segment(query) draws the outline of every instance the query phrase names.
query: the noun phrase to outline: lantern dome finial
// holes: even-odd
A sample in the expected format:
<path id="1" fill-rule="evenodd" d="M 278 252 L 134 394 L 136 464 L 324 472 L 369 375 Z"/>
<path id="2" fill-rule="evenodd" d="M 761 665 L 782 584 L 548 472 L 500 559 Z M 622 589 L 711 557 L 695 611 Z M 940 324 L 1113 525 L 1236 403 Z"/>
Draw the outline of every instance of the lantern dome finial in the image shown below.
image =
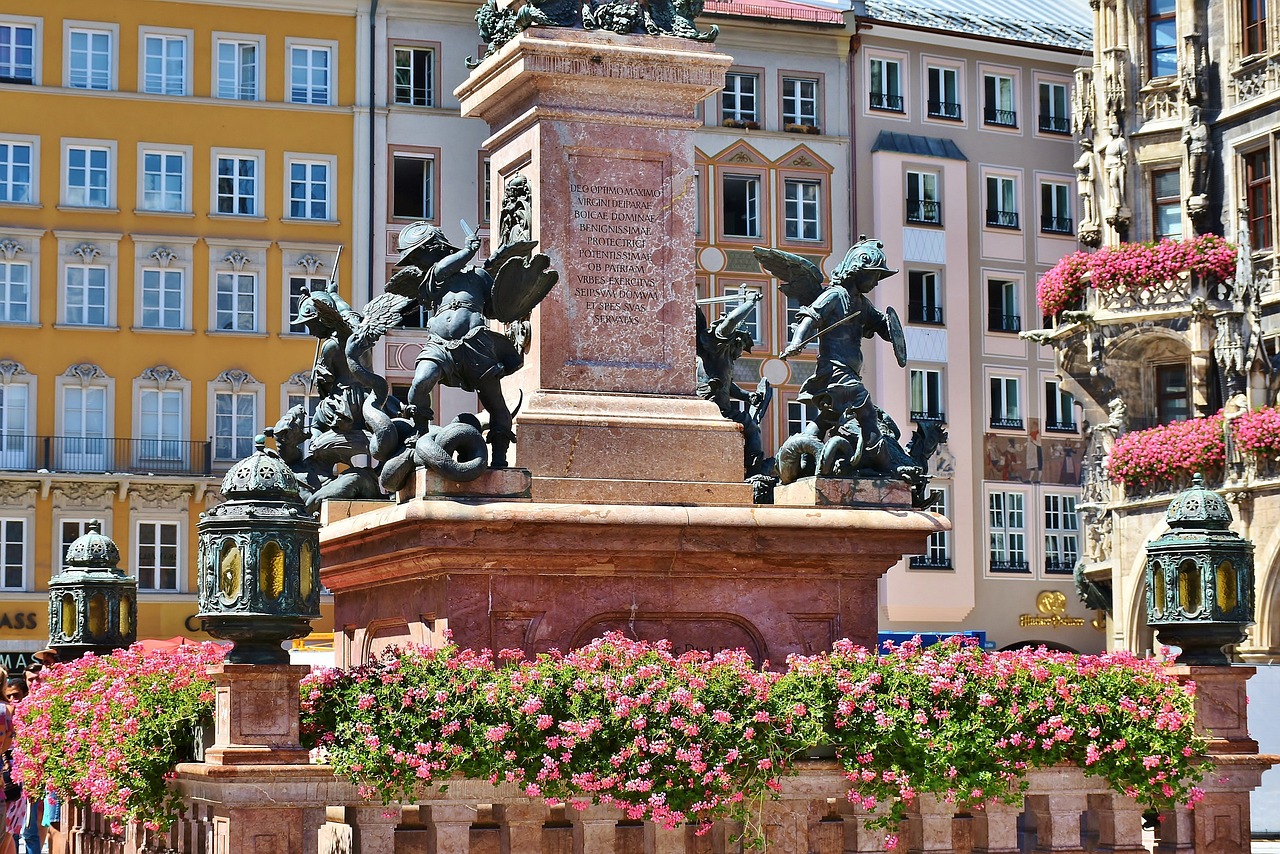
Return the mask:
<path id="1" fill-rule="evenodd" d="M 228 499 L 236 499 L 301 502 L 300 494 L 296 476 L 275 450 L 266 448 L 266 436 L 259 433 L 254 440 L 255 448 L 254 453 L 234 464 L 225 474 L 221 488 L 222 495 Z"/>
<path id="2" fill-rule="evenodd" d="M 1216 493 L 1206 487 L 1202 473 L 1196 472 L 1193 477 L 1192 486 L 1175 496 L 1166 511 L 1166 521 L 1171 528 L 1180 529 L 1192 528 L 1214 530 L 1227 530 L 1233 520 L 1233 515 L 1226 501 Z"/>
<path id="3" fill-rule="evenodd" d="M 102 524 L 98 519 L 87 523 L 85 533 L 74 541 L 68 548 L 66 558 L 67 570 L 88 572 L 105 570 L 119 574 L 118 565 L 121 558 L 118 548 L 112 540 L 101 532 Z"/>

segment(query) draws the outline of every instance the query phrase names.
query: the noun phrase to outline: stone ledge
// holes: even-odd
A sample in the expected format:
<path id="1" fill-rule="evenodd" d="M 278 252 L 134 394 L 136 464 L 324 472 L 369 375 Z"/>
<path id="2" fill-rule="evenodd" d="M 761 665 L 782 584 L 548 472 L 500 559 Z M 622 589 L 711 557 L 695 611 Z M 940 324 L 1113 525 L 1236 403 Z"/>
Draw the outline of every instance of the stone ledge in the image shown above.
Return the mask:
<path id="1" fill-rule="evenodd" d="M 810 476 L 785 485 L 780 485 L 775 489 L 774 504 L 780 506 L 822 506 L 860 508 L 911 509 L 911 491 L 909 486 L 902 481 L 885 478 L 845 478 Z"/>

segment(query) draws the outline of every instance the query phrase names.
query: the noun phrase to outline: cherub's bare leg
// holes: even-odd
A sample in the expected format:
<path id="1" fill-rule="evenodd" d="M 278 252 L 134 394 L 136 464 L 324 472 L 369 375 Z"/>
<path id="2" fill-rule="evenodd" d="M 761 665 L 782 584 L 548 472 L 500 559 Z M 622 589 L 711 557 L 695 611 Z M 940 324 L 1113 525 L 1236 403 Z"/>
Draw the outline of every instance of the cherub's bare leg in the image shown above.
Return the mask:
<path id="1" fill-rule="evenodd" d="M 500 379 L 489 379 L 478 384 L 477 395 L 481 404 L 489 415 L 488 441 L 491 449 L 491 468 L 505 468 L 507 464 L 507 453 L 514 436 L 512 430 L 513 418 L 502 394 Z"/>
<path id="2" fill-rule="evenodd" d="M 412 419 L 419 435 L 426 435 L 434 416 L 431 404 L 431 394 L 442 377 L 442 369 L 437 363 L 425 359 L 417 362 L 414 378 L 409 390 L 409 402 L 412 408 Z"/>

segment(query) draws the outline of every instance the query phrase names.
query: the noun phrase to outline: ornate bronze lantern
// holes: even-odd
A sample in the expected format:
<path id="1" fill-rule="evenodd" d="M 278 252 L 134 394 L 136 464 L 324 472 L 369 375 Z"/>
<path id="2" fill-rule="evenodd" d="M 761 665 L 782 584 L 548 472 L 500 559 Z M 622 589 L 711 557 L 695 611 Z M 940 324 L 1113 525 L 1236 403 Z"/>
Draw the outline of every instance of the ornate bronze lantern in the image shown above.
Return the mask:
<path id="1" fill-rule="evenodd" d="M 1161 642 L 1182 648 L 1179 664 L 1202 665 L 1229 665 L 1225 648 L 1245 640 L 1247 627 L 1254 623 L 1254 591 L 1253 544 L 1229 529 L 1233 516 L 1225 500 L 1206 487 L 1200 474 L 1195 475 L 1193 486 L 1173 498 L 1165 516 L 1171 531 L 1146 546 L 1147 622 L 1158 634 Z"/>
<path id="2" fill-rule="evenodd" d="M 273 450 L 265 449 L 265 437 L 257 436 L 253 455 L 236 463 L 225 475 L 221 490 L 227 501 L 202 514 L 198 526 L 199 618 L 209 635 L 235 642 L 227 661 L 246 664 L 288 664 L 289 657 L 281 642 L 310 634 L 310 621 L 319 618 L 319 522 L 304 508 L 294 474 Z"/>
<path id="3" fill-rule="evenodd" d="M 59 661 L 74 660 L 90 652 L 100 655 L 128 646 L 136 640 L 137 597 L 137 580 L 119 569 L 120 554 L 115 542 L 101 533 L 101 523 L 96 520 L 88 523 L 88 531 L 68 547 L 65 567 L 49 582 L 49 646 L 58 652 Z"/>

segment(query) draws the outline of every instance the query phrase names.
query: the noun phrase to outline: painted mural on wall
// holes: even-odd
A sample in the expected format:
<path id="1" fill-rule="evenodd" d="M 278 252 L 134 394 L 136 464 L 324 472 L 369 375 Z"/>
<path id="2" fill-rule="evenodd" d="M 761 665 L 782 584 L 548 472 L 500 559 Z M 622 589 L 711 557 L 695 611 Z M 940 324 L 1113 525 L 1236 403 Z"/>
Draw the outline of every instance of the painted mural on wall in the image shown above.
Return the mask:
<path id="1" fill-rule="evenodd" d="M 1025 483 L 1044 483 L 1078 487 L 1081 483 L 1081 470 L 1084 453 L 1084 438 L 1079 434 L 1045 434 L 1041 432 L 1039 419 L 1033 418 L 1028 421 L 1028 432 L 1024 435 L 988 433 L 984 435 L 983 467 L 985 480 Z"/>

